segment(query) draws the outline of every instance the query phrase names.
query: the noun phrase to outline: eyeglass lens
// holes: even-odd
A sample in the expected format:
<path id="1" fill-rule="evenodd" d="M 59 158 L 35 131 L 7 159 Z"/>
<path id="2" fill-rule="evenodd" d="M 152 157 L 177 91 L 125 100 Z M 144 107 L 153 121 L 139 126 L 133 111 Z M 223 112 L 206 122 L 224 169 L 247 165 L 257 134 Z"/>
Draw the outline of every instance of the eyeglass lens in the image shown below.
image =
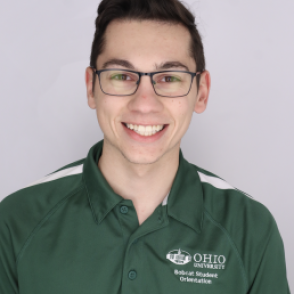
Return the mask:
<path id="1" fill-rule="evenodd" d="M 139 78 L 139 74 L 121 70 L 113 70 L 109 71 L 104 71 L 100 73 L 100 84 L 102 89 L 106 94 L 113 95 L 131 95 L 137 90 Z M 168 97 L 172 97 L 185 96 L 189 91 L 191 83 L 191 75 L 188 73 L 167 71 L 153 75 L 153 79 L 152 79 L 155 92 L 159 95 Z"/>

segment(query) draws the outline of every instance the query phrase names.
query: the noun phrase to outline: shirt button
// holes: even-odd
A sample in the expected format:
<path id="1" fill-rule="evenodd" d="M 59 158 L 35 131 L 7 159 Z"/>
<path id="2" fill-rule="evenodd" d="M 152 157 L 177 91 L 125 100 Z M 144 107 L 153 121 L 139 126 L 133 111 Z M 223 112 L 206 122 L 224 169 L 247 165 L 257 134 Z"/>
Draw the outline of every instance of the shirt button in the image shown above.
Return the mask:
<path id="1" fill-rule="evenodd" d="M 136 279 L 137 275 L 137 272 L 135 270 L 131 270 L 131 272 L 130 270 L 128 275 L 129 279 L 133 280 Z"/>
<path id="2" fill-rule="evenodd" d="M 120 212 L 124 214 L 126 214 L 128 211 L 128 207 L 124 205 L 120 207 Z"/>

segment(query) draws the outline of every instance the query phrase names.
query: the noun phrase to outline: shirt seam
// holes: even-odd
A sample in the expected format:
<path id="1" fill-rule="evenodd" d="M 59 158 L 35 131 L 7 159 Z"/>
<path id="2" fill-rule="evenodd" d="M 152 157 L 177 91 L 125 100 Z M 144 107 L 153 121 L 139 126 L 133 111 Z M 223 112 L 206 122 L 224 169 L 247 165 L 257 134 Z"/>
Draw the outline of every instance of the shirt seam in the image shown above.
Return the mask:
<path id="1" fill-rule="evenodd" d="M 90 205 L 90 207 L 93 217 L 97 224 L 99 224 L 99 221 L 95 213 L 92 203 L 88 189 L 86 182 L 84 178 L 84 172 L 82 175 L 82 182 L 85 187 L 87 195 L 88 200 Z"/>
<path id="2" fill-rule="evenodd" d="M 272 228 L 267 241 L 262 254 L 257 268 L 253 279 L 252 278 L 252 283 L 250 285 L 248 292 L 250 292 L 253 285 L 255 281 L 256 277 L 256 276 L 258 273 L 262 262 L 265 254 L 268 247 L 273 234 L 274 228 L 273 230 Z"/>
<path id="3" fill-rule="evenodd" d="M 19 287 L 17 279 L 17 275 L 16 264 L 14 264 L 14 267 L 13 267 L 11 280 L 13 280 L 13 283 L 12 283 L 15 287 L 15 291 L 16 289 L 18 294 L 19 288 Z M 10 244 L 13 244 L 13 240 L 11 231 L 7 223 L 4 223 L 4 226 L 6 226 L 9 237 Z M 14 251 L 11 245 L 11 252 L 13 256 L 14 260 L 16 260 L 16 256 Z"/>
<path id="4" fill-rule="evenodd" d="M 43 225 L 54 213 L 59 207 L 63 202 L 64 202 L 70 197 L 74 195 L 84 187 L 82 186 L 78 188 L 64 197 L 51 208 L 46 214 L 38 223 L 33 229 L 29 235 L 24 242 L 24 243 L 16 257 L 16 268 L 18 268 L 18 265 L 23 254 L 25 250 L 31 241 L 32 238 L 38 231 Z"/>
<path id="5" fill-rule="evenodd" d="M 247 293 L 248 286 L 249 286 L 244 264 L 242 259 L 236 246 L 228 231 L 218 222 L 211 216 L 209 212 L 205 209 L 204 212 L 213 224 L 214 224 L 219 228 L 221 229 L 228 239 L 230 244 L 232 247 L 237 257 L 237 259 L 241 268 L 242 272 L 242 276 L 244 280 L 245 284 L 245 293 Z"/>

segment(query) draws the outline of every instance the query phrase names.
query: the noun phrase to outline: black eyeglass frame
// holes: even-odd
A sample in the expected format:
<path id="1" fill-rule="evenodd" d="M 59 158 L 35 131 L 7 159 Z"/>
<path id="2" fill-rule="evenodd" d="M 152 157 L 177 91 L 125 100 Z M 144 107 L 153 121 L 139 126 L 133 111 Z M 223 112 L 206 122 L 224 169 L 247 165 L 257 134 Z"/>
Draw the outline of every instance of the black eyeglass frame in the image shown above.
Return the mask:
<path id="1" fill-rule="evenodd" d="M 110 96 L 130 96 L 136 93 L 140 84 L 141 76 L 149 76 L 150 78 L 151 83 L 153 87 L 155 94 L 162 97 L 174 98 L 183 97 L 188 95 L 191 89 L 193 80 L 197 75 L 203 73 L 201 72 L 197 72 L 195 73 L 187 71 L 176 70 L 160 71 L 147 73 L 134 71 L 132 70 L 127 70 L 115 68 L 98 70 L 95 67 L 91 66 L 94 72 L 98 75 L 100 88 L 103 93 Z M 111 70 L 117 70 L 129 72 L 138 74 L 139 78 L 137 82 L 136 81 L 137 87 L 133 93 L 124 95 L 119 95 L 106 93 L 102 88 L 100 80 L 100 76 L 101 72 L 109 71 L 113 71 Z M 153 79 L 154 74 L 163 73 L 165 72 L 178 72 L 187 73 L 191 75 L 191 81 L 189 89 L 187 94 L 179 96 L 166 96 L 158 94 L 154 86 L 155 81 Z"/>

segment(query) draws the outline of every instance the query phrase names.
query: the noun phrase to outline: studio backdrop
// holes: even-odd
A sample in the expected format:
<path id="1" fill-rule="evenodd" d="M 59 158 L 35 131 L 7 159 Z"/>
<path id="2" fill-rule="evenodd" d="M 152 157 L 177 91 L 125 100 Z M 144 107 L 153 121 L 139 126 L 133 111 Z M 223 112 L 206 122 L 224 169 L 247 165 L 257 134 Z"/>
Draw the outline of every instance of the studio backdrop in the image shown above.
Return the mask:
<path id="1" fill-rule="evenodd" d="M 293 174 L 294 160 L 293 152 L 294 148 L 294 53 L 294 2 L 290 0 L 273 1 L 269 0 L 186 0 L 185 2 L 195 14 L 198 27 L 203 38 L 207 67 L 212 77 L 212 87 L 207 110 L 201 115 L 194 114 L 190 127 L 182 142 L 182 151 L 187 160 L 218 175 L 232 185 L 249 194 L 268 208 L 276 220 L 284 242 L 290 288 L 294 291 L 294 236 L 293 232 L 294 218 L 293 210 L 294 202 Z M 90 50 L 94 32 L 94 22 L 99 1 L 88 0 L 12 1 L 1 0 L 0 19 L 0 84 L 0 126 L 1 136 L 0 169 L 1 177 L 0 200 L 13 192 L 69 163 L 85 157 L 91 146 L 103 137 L 95 113 L 87 104 L 84 77 L 85 69 L 89 64 Z"/>

